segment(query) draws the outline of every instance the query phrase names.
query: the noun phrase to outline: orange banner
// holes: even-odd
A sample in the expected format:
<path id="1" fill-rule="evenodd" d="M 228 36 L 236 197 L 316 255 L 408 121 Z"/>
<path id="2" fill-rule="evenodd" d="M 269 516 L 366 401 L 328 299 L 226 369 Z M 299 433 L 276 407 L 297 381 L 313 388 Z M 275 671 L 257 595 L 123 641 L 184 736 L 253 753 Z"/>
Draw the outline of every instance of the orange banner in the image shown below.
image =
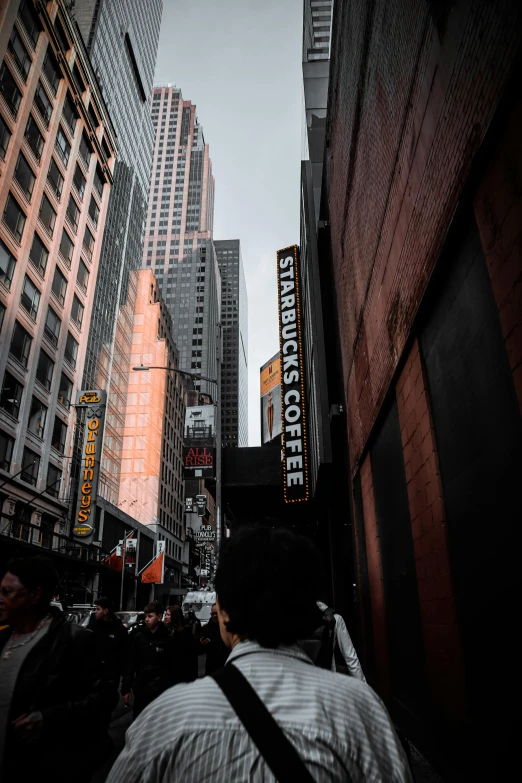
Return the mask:
<path id="1" fill-rule="evenodd" d="M 141 579 L 142 583 L 163 583 L 164 567 L 164 551 L 141 573 Z"/>

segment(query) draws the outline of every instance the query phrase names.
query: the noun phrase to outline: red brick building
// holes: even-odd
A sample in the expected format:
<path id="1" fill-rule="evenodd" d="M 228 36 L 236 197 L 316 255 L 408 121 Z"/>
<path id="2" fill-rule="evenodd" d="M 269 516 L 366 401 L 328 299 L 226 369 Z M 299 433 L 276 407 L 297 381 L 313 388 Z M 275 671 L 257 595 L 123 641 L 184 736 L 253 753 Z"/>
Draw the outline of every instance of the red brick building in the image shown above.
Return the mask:
<path id="1" fill-rule="evenodd" d="M 335 2 L 319 247 L 331 249 L 331 269 L 323 256 L 323 293 L 330 273 L 339 331 L 325 337 L 338 342 L 345 400 L 362 658 L 370 680 L 385 700 L 396 722 L 449 779 L 502 779 L 516 749 L 510 708 L 518 675 L 517 614 L 519 532 L 522 500 L 522 305 L 522 92 L 521 87 L 522 5 L 510 1 L 397 2 Z"/>

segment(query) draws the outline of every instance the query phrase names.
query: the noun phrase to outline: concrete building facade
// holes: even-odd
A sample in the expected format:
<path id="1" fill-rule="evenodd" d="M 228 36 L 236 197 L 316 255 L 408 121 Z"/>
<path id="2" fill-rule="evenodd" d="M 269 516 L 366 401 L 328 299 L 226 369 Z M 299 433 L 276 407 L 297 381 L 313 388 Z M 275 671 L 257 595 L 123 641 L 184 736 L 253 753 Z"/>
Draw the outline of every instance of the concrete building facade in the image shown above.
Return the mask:
<path id="1" fill-rule="evenodd" d="M 75 394 L 81 385 L 105 222 L 116 156 L 116 137 L 100 87 L 82 41 L 62 1 L 35 6 L 32 0 L 11 0 L 0 8 L 0 323 L 0 504 L 8 522 L 2 519 L 2 533 L 73 556 L 76 548 L 67 540 L 70 505 L 70 470 L 73 439 Z"/>
<path id="2" fill-rule="evenodd" d="M 221 366 L 221 437 L 222 447 L 242 447 L 248 445 L 248 299 L 241 251 L 240 240 L 215 240 L 214 245 L 221 277 L 221 315 L 223 356 Z"/>
<path id="3" fill-rule="evenodd" d="M 183 435 L 185 416 L 184 388 L 185 382 L 180 375 L 162 370 L 152 370 L 147 372 L 131 372 L 129 376 L 122 457 L 122 469 L 119 492 L 119 507 L 142 524 L 153 530 L 159 540 L 166 540 L 166 584 L 161 588 L 163 593 L 180 588 L 182 571 L 188 571 L 188 550 L 185 546 L 184 511 L 184 491 L 182 461 Z M 139 273 L 132 336 L 132 365 L 147 365 L 175 368 L 179 366 L 177 350 L 173 339 L 171 319 L 152 271 L 143 269 Z"/>

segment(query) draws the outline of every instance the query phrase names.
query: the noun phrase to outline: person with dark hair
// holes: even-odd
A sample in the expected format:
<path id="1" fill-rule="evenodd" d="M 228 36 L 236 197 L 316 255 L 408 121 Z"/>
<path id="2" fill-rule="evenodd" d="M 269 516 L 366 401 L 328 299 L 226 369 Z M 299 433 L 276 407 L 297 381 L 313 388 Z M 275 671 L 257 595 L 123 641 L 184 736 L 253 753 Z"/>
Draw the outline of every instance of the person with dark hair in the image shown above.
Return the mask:
<path id="1" fill-rule="evenodd" d="M 107 597 L 100 597 L 95 601 L 94 621 L 88 625 L 95 635 L 97 653 L 103 667 L 107 684 L 112 693 L 111 699 L 105 719 L 107 730 L 109 726 L 111 714 L 118 703 L 118 691 L 121 677 L 126 669 L 129 652 L 129 641 L 128 632 L 119 618 L 114 614 L 112 602 Z"/>
<path id="2" fill-rule="evenodd" d="M 190 627 L 185 621 L 181 608 L 177 603 L 168 607 L 165 614 L 165 624 L 171 635 L 173 646 L 175 678 L 175 683 L 186 682 L 191 682 L 197 678 L 198 674 L 198 662 L 195 645 L 195 641 Z"/>
<path id="3" fill-rule="evenodd" d="M 97 659 L 94 635 L 88 630 L 67 622 L 64 614 L 50 603 L 58 584 L 58 577 L 51 560 L 40 557 L 20 557 L 8 562 L 0 587 L 0 621 L 9 625 L 0 634 L 0 779 L 6 783 L 23 783 L 39 779 L 64 782 L 69 780 L 76 757 L 75 749 L 78 725 L 89 725 L 94 746 L 101 749 L 106 738 L 98 724 L 100 716 L 107 710 L 109 692 Z M 80 781 L 88 781 L 100 759 L 93 752 L 81 769 L 75 769 L 74 778 Z M 52 737 L 61 737 L 60 764 L 56 764 L 56 747 L 52 741 Z"/>
<path id="4" fill-rule="evenodd" d="M 225 667 L 211 676 L 168 690 L 126 734 L 126 745 L 110 773 L 107 783 L 162 783 L 212 781 L 303 783 L 342 781 L 385 783 L 412 783 L 408 764 L 390 719 L 380 699 L 363 681 L 317 667 L 295 643 L 311 634 L 322 619 L 316 601 L 320 569 L 317 552 L 310 541 L 287 530 L 258 526 L 241 528 L 222 545 L 215 581 L 218 617 L 222 638 L 231 651 Z M 295 588 L 282 590 L 297 566 L 303 578 Z"/>
<path id="5" fill-rule="evenodd" d="M 210 675 L 224 666 L 228 657 L 230 651 L 222 640 L 220 630 L 218 618 L 217 604 L 213 604 L 211 611 L 211 616 L 209 621 L 201 630 L 198 636 L 198 645 L 197 650 L 199 655 L 206 653 L 205 668 L 205 674 Z"/>
<path id="6" fill-rule="evenodd" d="M 125 704 L 130 704 L 133 698 L 133 713 L 134 719 L 155 699 L 174 683 L 176 679 L 174 645 L 170 634 L 162 620 L 164 610 L 162 605 L 158 602 L 151 602 L 144 607 L 145 625 L 136 631 L 131 640 L 129 657 L 126 670 L 123 678 L 121 691 L 123 695 Z"/>

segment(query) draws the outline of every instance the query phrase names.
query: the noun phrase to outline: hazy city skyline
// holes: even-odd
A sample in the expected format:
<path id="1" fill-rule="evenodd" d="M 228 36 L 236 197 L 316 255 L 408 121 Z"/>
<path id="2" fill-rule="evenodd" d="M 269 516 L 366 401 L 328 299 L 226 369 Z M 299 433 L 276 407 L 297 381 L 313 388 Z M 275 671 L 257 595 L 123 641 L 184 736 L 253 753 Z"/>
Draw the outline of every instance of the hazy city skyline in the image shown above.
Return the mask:
<path id="1" fill-rule="evenodd" d="M 277 249 L 299 241 L 299 191 L 301 147 L 302 91 L 301 55 L 302 39 L 302 0 L 269 0 L 260 6 L 252 0 L 224 0 L 219 6 L 210 0 L 165 0 L 154 84 L 170 82 L 181 88 L 184 99 L 195 103 L 210 151 L 216 184 L 214 239 L 240 239 L 249 300 L 249 446 L 260 443 L 259 369 L 278 349 L 278 340 L 275 254 Z"/>

